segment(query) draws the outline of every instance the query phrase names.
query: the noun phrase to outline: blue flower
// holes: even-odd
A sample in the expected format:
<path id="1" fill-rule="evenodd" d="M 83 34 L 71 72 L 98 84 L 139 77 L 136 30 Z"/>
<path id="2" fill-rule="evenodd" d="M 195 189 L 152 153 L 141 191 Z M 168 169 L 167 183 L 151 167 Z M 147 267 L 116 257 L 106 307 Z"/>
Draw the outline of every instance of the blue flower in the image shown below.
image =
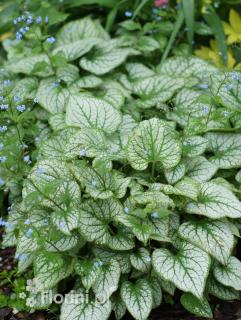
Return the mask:
<path id="1" fill-rule="evenodd" d="M 225 117 L 229 116 L 229 112 L 228 111 L 224 111 L 223 114 Z"/>
<path id="2" fill-rule="evenodd" d="M 19 22 L 23 21 L 22 20 L 22 17 L 18 17 L 17 20 Z"/>
<path id="3" fill-rule="evenodd" d="M 21 101 L 21 97 L 19 96 L 14 96 L 14 101 L 17 102 Z"/>
<path id="4" fill-rule="evenodd" d="M 56 82 L 52 82 L 54 83 L 52 84 L 54 88 L 60 87 L 58 86 L 60 85 L 59 81 L 54 81 Z"/>
<path id="5" fill-rule="evenodd" d="M 33 233 L 33 231 L 30 227 L 30 229 L 28 229 L 25 235 L 29 238 L 32 237 Z"/>
<path id="6" fill-rule="evenodd" d="M 208 89 L 209 87 L 209 85 L 207 84 L 201 84 L 200 83 L 199 88 L 204 89 Z"/>
<path id="7" fill-rule="evenodd" d="M 26 219 L 24 222 L 25 225 L 29 225 L 31 223 L 30 219 Z"/>
<path id="8" fill-rule="evenodd" d="M 15 108 L 20 112 L 23 112 L 26 108 L 26 106 L 24 105 L 19 105 Z"/>
<path id="9" fill-rule="evenodd" d="M 7 158 L 6 156 L 1 156 L 0 159 L 0 163 L 2 163 L 6 162 Z"/>
<path id="10" fill-rule="evenodd" d="M 53 37 L 49 37 L 48 39 L 47 37 L 47 42 L 51 44 L 53 44 L 55 42 L 55 38 Z"/>
<path id="11" fill-rule="evenodd" d="M 13 22 L 16 26 L 17 23 L 17 20 L 15 19 L 14 18 Z"/>
<path id="12" fill-rule="evenodd" d="M 49 19 L 47 15 L 45 18 L 45 23 L 47 24 L 49 21 Z"/>
<path id="13" fill-rule="evenodd" d="M 1 104 L 0 107 L 1 110 L 7 110 L 9 106 L 8 104 Z"/>
<path id="14" fill-rule="evenodd" d="M 20 33 L 24 34 L 25 33 L 25 29 L 21 27 L 19 30 Z"/>
<path id="15" fill-rule="evenodd" d="M 126 207 L 125 206 L 124 211 L 127 215 L 129 213 L 129 209 L 130 208 Z"/>
<path id="16" fill-rule="evenodd" d="M 20 260 L 18 261 L 22 261 L 26 260 L 27 256 L 26 254 L 18 254 L 14 257 L 16 257 L 16 259 Z"/>
<path id="17" fill-rule="evenodd" d="M 63 221 L 62 220 L 59 224 L 60 229 L 64 229 L 65 227 L 65 222 Z"/>
<path id="18" fill-rule="evenodd" d="M 29 163 L 27 164 L 31 163 L 30 156 L 29 155 L 25 155 L 23 158 L 24 162 Z"/>
<path id="19" fill-rule="evenodd" d="M 100 267 L 104 264 L 103 263 L 100 259 L 98 262 L 97 260 L 94 264 L 95 267 Z"/>
<path id="20" fill-rule="evenodd" d="M 32 22 L 32 17 L 28 17 L 27 21 L 26 21 L 28 25 L 32 23 L 33 21 Z"/>
<path id="21" fill-rule="evenodd" d="M 80 152 L 80 156 L 82 157 L 86 156 L 86 150 L 85 149 L 81 149 Z"/>
<path id="22" fill-rule="evenodd" d="M 2 133 L 6 131 L 7 131 L 7 126 L 0 126 L 0 133 Z"/>
<path id="23" fill-rule="evenodd" d="M 42 22 L 42 17 L 40 16 L 38 17 L 37 17 L 35 21 L 36 21 L 37 25 L 38 24 Z"/>
<path id="24" fill-rule="evenodd" d="M 153 212 L 152 214 L 151 212 L 151 218 L 153 219 L 157 219 L 159 217 L 157 212 Z"/>
<path id="25" fill-rule="evenodd" d="M 133 15 L 131 11 L 125 11 L 125 16 L 128 17 L 132 17 L 132 15 Z"/>
<path id="26" fill-rule="evenodd" d="M 30 30 L 29 26 L 26 26 L 25 29 L 25 31 L 29 31 Z"/>
<path id="27" fill-rule="evenodd" d="M 12 81 L 11 83 L 11 80 L 7 79 L 9 80 L 4 80 L 3 84 L 5 85 L 3 86 L 7 86 L 11 85 Z"/>
<path id="28" fill-rule="evenodd" d="M 0 217 L 0 226 L 5 226 L 6 222 L 4 221 L 2 217 Z"/>
<path id="29" fill-rule="evenodd" d="M 210 113 L 209 112 L 209 107 L 208 106 L 204 106 L 202 111 L 206 114 Z"/>
<path id="30" fill-rule="evenodd" d="M 23 36 L 22 35 L 21 33 L 17 32 L 16 35 L 16 40 L 21 40 Z"/>
<path id="31" fill-rule="evenodd" d="M 236 81 L 240 80 L 240 75 L 237 73 L 232 73 L 231 78 L 234 80 L 238 80 Z"/>

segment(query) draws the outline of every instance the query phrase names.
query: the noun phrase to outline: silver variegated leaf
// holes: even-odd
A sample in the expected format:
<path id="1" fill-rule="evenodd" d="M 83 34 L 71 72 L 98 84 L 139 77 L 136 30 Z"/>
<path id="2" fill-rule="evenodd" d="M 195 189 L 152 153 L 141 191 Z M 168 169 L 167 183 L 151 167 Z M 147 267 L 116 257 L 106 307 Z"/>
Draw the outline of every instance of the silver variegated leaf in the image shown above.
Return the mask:
<path id="1" fill-rule="evenodd" d="M 100 39 L 96 38 L 87 38 L 89 39 L 85 39 L 77 40 L 72 43 L 63 44 L 57 47 L 53 50 L 53 54 L 56 54 L 64 56 L 64 58 L 68 61 L 73 61 L 84 55 L 90 51 L 93 47 L 101 41 Z"/>
<path id="2" fill-rule="evenodd" d="M 67 277 L 71 272 L 72 268 L 70 259 L 64 261 L 60 254 L 55 253 L 45 252 L 40 252 L 34 261 L 34 268 L 35 282 L 37 283 L 36 290 L 37 292 L 54 287 L 59 281 Z"/>
<path id="3" fill-rule="evenodd" d="M 145 248 L 140 248 L 138 249 L 130 255 L 130 260 L 133 267 L 138 270 L 143 272 L 147 272 L 150 270 L 151 266 L 151 259 L 150 252 Z"/>
<path id="4" fill-rule="evenodd" d="M 122 284 L 121 289 L 121 296 L 128 310 L 134 318 L 134 319 L 139 320 L 146 320 L 148 317 L 152 308 L 153 301 L 152 294 L 152 290 L 150 285 L 148 281 L 144 279 L 139 279 L 134 284 L 130 282 L 127 281 Z"/>
<path id="5" fill-rule="evenodd" d="M 90 19 L 89 17 L 85 17 L 85 18 L 69 22 L 69 23 L 65 24 L 59 32 L 57 36 L 56 46 L 57 46 L 74 43 L 76 41 L 83 39 L 95 38 L 106 39 L 106 41 L 109 37 L 108 33 L 106 33 L 99 22 L 100 21 Z"/>
<path id="6" fill-rule="evenodd" d="M 241 134 L 223 133 L 208 133 L 206 136 L 209 142 L 208 150 L 212 152 L 215 155 L 210 157 L 209 161 L 219 168 L 221 169 L 240 168 L 241 166 Z"/>
<path id="7" fill-rule="evenodd" d="M 121 116 L 119 112 L 111 105 L 102 99 L 99 99 L 81 94 L 71 96 L 67 105 L 66 114 L 66 122 L 68 125 L 83 128 L 90 128 L 101 129 L 108 133 L 112 133 L 117 130 L 121 122 Z"/>
<path id="8" fill-rule="evenodd" d="M 182 162 L 181 162 L 176 166 L 174 167 L 169 169 L 165 169 L 164 172 L 166 178 L 169 184 L 174 184 L 184 177 L 185 173 L 185 164 Z"/>
<path id="9" fill-rule="evenodd" d="M 85 319 L 92 320 L 108 320 L 111 312 L 111 302 L 108 300 L 104 302 L 100 302 L 96 299 L 86 299 L 86 292 L 80 289 L 77 291 L 72 291 L 65 296 L 65 300 L 61 307 L 60 320 L 87 320 Z"/>
<path id="10" fill-rule="evenodd" d="M 107 244 L 111 234 L 107 224 L 114 220 L 115 217 L 121 214 L 123 210 L 121 204 L 117 200 L 111 199 L 106 200 L 96 200 L 98 201 L 90 200 L 86 201 L 81 205 L 80 210 L 80 225 L 79 223 L 80 230 L 84 237 L 89 241 L 95 241 L 96 243 Z"/>
<path id="11" fill-rule="evenodd" d="M 154 76 L 139 80 L 134 83 L 133 88 L 133 93 L 139 97 L 139 99 L 135 101 L 136 105 L 141 108 L 149 108 L 165 102 L 169 100 L 174 94 L 174 93 L 184 85 L 184 82 L 178 78 L 169 77 L 165 75 L 166 76 Z"/>
<path id="12" fill-rule="evenodd" d="M 236 290 L 241 290 L 241 263 L 236 257 L 232 256 L 231 256 L 225 266 L 218 266 L 214 267 L 213 273 L 216 279 L 223 285 L 231 287 Z"/>
<path id="13" fill-rule="evenodd" d="M 202 156 L 198 156 L 198 157 L 193 158 L 185 161 L 186 171 L 186 175 L 200 182 L 208 181 L 209 180 L 213 177 L 217 170 L 217 166 L 212 163 Z"/>
<path id="14" fill-rule="evenodd" d="M 207 139 L 200 136 L 192 136 L 184 139 L 183 144 L 183 154 L 187 156 L 188 157 L 195 157 L 200 155 L 204 153 L 206 148 L 208 144 L 208 140 Z"/>
<path id="15" fill-rule="evenodd" d="M 99 275 L 93 285 L 93 290 L 96 296 L 99 301 L 104 301 L 108 300 L 113 293 L 114 292 L 118 289 L 118 286 L 121 273 L 121 270 L 118 262 L 114 260 L 111 260 L 108 264 L 104 264 L 101 268 L 101 271 Z"/>
<path id="16" fill-rule="evenodd" d="M 134 169 L 139 170 L 145 170 L 148 166 L 149 163 L 155 164 L 159 167 L 162 166 L 165 168 L 171 168 L 177 165 L 180 160 L 181 149 L 181 145 L 174 131 L 170 129 L 164 121 L 154 118 L 148 120 L 142 121 L 137 128 L 133 131 L 133 135 L 130 137 L 127 148 L 127 156 L 129 161 Z"/>
<path id="17" fill-rule="evenodd" d="M 241 88 L 241 80 L 240 73 L 236 71 L 231 71 L 233 72 L 224 73 L 226 74 L 222 73 L 217 74 L 212 77 L 211 85 L 211 89 L 213 94 L 218 100 L 219 103 L 228 108 L 239 112 L 240 110 L 240 99 L 239 99 Z"/>
<path id="18" fill-rule="evenodd" d="M 46 77 L 51 75 L 54 73 L 51 67 L 50 61 L 47 55 L 45 54 L 37 54 L 39 55 L 34 55 L 26 57 L 19 58 L 16 60 L 11 60 L 7 63 L 6 68 L 8 70 L 14 73 L 21 73 L 29 75 L 33 72 L 36 65 L 41 64 L 45 66 L 44 70 L 39 70 L 33 73 L 41 77 Z"/>
<path id="19" fill-rule="evenodd" d="M 240 296 L 239 291 L 237 291 L 234 289 L 230 287 L 225 286 L 220 283 L 213 278 L 211 278 L 207 280 L 207 291 L 212 295 L 222 300 L 239 300 L 240 298 Z"/>
<path id="20" fill-rule="evenodd" d="M 200 317 L 208 318 L 212 318 L 213 317 L 212 310 L 206 298 L 204 297 L 201 299 L 199 299 L 190 293 L 184 293 L 181 297 L 180 301 L 184 308 L 188 310 L 190 312 Z"/>
<path id="21" fill-rule="evenodd" d="M 108 42 L 96 46 L 88 56 L 88 54 L 80 60 L 80 67 L 87 71 L 88 71 L 96 75 L 102 75 L 107 73 L 114 69 L 121 64 L 127 59 L 128 55 L 135 55 L 139 53 L 139 52 L 131 48 L 122 48 L 114 47 Z"/>
<path id="22" fill-rule="evenodd" d="M 237 218 L 241 218 L 241 203 L 235 195 L 228 189 L 220 185 L 218 185 L 212 182 L 206 182 L 201 185 L 201 190 L 199 196 L 198 202 L 191 202 L 187 204 L 186 208 L 187 212 L 194 214 L 203 215 L 213 219 L 223 218 L 224 217 Z"/>
<path id="23" fill-rule="evenodd" d="M 227 263 L 232 251 L 234 244 L 234 237 L 226 221 L 217 220 L 211 221 L 205 220 L 196 221 L 184 222 L 180 227 L 178 231 L 181 237 L 187 241 L 192 243 L 196 246 L 205 251 L 211 255 L 223 264 Z"/>
<path id="24" fill-rule="evenodd" d="M 203 293 L 210 266 L 210 259 L 208 255 L 203 251 L 189 243 L 183 243 L 181 248 L 177 254 L 173 254 L 172 252 L 167 249 L 158 249 L 154 250 L 152 259 L 154 268 L 157 273 L 166 280 L 170 281 L 176 285 L 180 289 L 186 292 L 189 292 L 193 294 L 198 298 L 202 298 Z"/>
<path id="25" fill-rule="evenodd" d="M 62 87 L 60 83 L 55 79 L 57 78 L 49 78 L 41 81 L 38 89 L 36 97 L 40 105 L 52 114 L 55 114 L 64 112 L 70 95 L 70 91 L 68 88 Z"/>

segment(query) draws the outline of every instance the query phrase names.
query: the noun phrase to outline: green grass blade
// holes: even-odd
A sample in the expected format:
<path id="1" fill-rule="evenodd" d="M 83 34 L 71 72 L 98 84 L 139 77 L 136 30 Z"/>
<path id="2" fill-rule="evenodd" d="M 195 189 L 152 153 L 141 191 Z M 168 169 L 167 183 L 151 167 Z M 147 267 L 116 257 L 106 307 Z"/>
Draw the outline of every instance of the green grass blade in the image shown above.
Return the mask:
<path id="1" fill-rule="evenodd" d="M 127 0 L 123 0 L 119 2 L 112 8 L 112 9 L 109 13 L 106 20 L 105 29 L 108 32 L 112 31 L 111 30 L 117 15 L 119 8 L 123 3 L 127 2 Z"/>
<path id="2" fill-rule="evenodd" d="M 193 40 L 194 34 L 195 13 L 195 4 L 194 0 L 183 0 L 183 6 L 184 16 L 187 28 L 187 36 L 190 47 L 192 49 Z"/>
<path id="3" fill-rule="evenodd" d="M 161 63 L 162 64 L 164 62 L 168 55 L 170 51 L 178 33 L 184 21 L 184 14 L 182 9 L 179 9 L 178 12 L 176 20 L 173 31 L 170 38 L 168 43 L 162 56 Z"/>
<path id="4" fill-rule="evenodd" d="M 212 30 L 217 42 L 217 45 L 224 65 L 227 65 L 227 46 L 226 37 L 224 31 L 223 25 L 219 17 L 216 13 L 212 6 L 208 6 L 207 10 L 208 10 L 206 14 L 204 14 L 204 17 L 206 21 Z"/>
<path id="5" fill-rule="evenodd" d="M 136 17 L 145 5 L 149 0 L 142 0 L 138 6 L 135 10 L 133 14 L 132 20 L 133 19 L 137 18 Z"/>

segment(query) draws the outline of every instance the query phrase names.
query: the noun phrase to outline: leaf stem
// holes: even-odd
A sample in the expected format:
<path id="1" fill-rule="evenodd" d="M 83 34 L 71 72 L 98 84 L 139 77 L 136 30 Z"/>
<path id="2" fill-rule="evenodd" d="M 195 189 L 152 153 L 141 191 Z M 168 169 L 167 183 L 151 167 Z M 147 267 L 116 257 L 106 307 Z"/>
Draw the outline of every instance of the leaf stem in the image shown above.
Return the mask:
<path id="1" fill-rule="evenodd" d="M 151 175 L 152 181 L 154 181 L 155 169 L 155 161 L 152 162 L 152 166 Z"/>

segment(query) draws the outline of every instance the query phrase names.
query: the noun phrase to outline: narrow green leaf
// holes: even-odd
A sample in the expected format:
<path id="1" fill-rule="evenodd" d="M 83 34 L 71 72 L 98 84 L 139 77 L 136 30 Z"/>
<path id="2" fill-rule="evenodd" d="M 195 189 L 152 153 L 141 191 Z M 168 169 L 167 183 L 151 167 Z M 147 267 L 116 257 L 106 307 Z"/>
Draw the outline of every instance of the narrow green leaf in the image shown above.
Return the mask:
<path id="1" fill-rule="evenodd" d="M 184 16 L 187 28 L 187 36 L 190 47 L 190 49 L 192 48 L 194 33 L 195 12 L 195 5 L 194 0 L 183 0 L 183 6 Z"/>
<path id="2" fill-rule="evenodd" d="M 227 63 L 227 46 L 226 37 L 224 31 L 223 25 L 221 20 L 211 5 L 207 5 L 207 12 L 208 13 L 204 14 L 204 18 L 212 30 L 217 42 L 217 43 L 220 53 L 223 63 L 225 66 Z"/>
<path id="3" fill-rule="evenodd" d="M 162 64 L 166 59 L 176 38 L 177 35 L 183 23 L 184 19 L 184 15 L 183 10 L 179 10 L 177 16 L 173 31 L 172 32 L 171 36 L 164 52 L 162 56 L 161 63 Z"/>

